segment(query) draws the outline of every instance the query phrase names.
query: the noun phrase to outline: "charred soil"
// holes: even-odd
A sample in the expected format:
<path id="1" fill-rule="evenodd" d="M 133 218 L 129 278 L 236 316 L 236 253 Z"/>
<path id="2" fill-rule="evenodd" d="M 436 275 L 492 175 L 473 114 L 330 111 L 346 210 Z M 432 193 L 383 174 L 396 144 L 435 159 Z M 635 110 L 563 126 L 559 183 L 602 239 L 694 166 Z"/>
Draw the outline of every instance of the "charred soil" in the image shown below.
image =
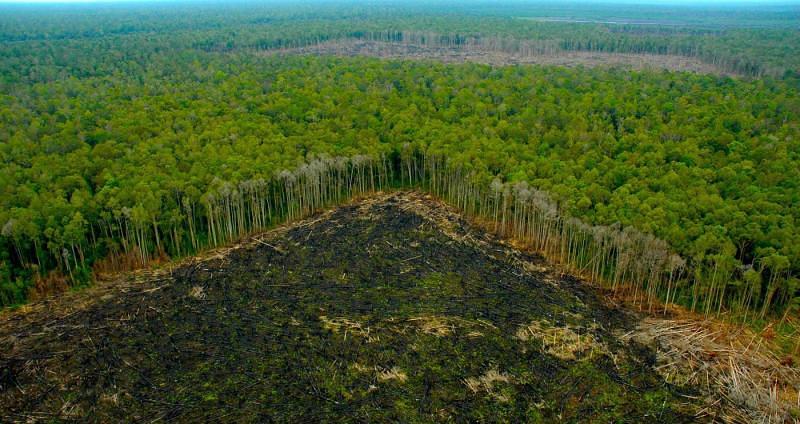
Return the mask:
<path id="1" fill-rule="evenodd" d="M 695 422 L 692 396 L 668 384 L 653 370 L 655 351 L 621 335 L 634 330 L 640 318 L 608 305 L 597 289 L 551 271 L 541 258 L 515 250 L 464 222 L 448 208 L 420 194 L 406 192 L 373 196 L 244 241 L 238 246 L 147 275 L 138 274 L 22 310 L 5 313 L 0 324 L 0 409 L 3 421 L 192 421 L 327 422 L 334 421 L 643 422 Z"/>

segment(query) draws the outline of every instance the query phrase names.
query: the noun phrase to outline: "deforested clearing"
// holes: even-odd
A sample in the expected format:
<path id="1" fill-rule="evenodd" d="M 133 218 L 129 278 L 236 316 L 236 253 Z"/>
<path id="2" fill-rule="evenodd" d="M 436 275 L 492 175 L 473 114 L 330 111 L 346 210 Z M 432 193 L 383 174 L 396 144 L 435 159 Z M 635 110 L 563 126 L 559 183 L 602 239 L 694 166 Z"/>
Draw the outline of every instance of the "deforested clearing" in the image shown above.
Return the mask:
<path id="1" fill-rule="evenodd" d="M 440 61 L 446 63 L 459 63 L 472 62 L 497 66 L 518 65 L 550 65 L 572 67 L 614 67 L 639 70 L 645 69 L 683 71 L 704 74 L 735 75 L 737 74 L 704 62 L 696 58 L 673 55 L 618 53 L 611 53 L 599 51 L 554 51 L 528 53 L 516 51 L 511 52 L 485 46 L 479 46 L 470 48 L 442 46 L 433 46 L 408 43 L 395 43 L 365 40 L 339 40 L 302 47 L 267 51 L 264 54 L 290 54 L 352 56 L 362 56 L 396 60 L 408 59 Z"/>
<path id="2" fill-rule="evenodd" d="M 4 312 L 0 333 L 0 409 L 8 422 L 90 419 L 97 421 L 239 421 L 329 422 L 333 421 L 702 422 L 748 419 L 776 422 L 791 421 L 799 382 L 795 368 L 777 363 L 766 393 L 762 381 L 744 381 L 755 395 L 776 394 L 767 411 L 760 399 L 732 389 L 745 371 L 717 363 L 724 349 L 707 353 L 714 334 L 691 331 L 671 318 L 644 317 L 609 303 L 601 290 L 550 268 L 539 256 L 521 251 L 468 223 L 447 206 L 415 191 L 377 194 L 243 240 L 238 243 L 157 271 L 139 272 L 78 292 Z M 711 370 L 712 381 L 700 381 L 692 372 Z M 751 345 L 752 361 L 740 365 L 752 368 L 761 351 Z M 682 357 L 697 361 L 688 368 L 674 366 Z M 732 363 L 736 356 L 726 350 L 723 357 Z"/>

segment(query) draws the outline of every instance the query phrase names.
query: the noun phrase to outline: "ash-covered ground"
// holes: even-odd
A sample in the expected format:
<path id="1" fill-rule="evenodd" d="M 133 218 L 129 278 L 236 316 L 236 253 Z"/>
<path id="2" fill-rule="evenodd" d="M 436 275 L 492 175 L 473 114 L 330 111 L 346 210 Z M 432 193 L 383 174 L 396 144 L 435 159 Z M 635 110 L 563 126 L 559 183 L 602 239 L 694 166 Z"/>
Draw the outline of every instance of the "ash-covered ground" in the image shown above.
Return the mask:
<path id="1" fill-rule="evenodd" d="M 266 233 L 233 247 L 186 262 L 173 269 L 122 279 L 3 315 L 0 330 L 0 421 L 179 422 L 446 422 L 695 422 L 691 398 L 663 381 L 653 369 L 655 352 L 622 336 L 634 328 L 638 318 L 607 305 L 601 293 L 576 279 L 558 277 L 540 258 L 511 249 L 468 224 L 444 206 L 421 194 L 404 192 L 375 196 Z"/>

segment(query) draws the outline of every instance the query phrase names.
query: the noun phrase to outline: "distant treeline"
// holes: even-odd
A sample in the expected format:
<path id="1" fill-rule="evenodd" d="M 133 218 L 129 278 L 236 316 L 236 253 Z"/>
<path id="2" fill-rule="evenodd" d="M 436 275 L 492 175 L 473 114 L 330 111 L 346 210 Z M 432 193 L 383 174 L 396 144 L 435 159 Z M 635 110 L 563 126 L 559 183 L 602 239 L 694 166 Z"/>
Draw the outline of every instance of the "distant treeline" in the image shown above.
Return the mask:
<path id="1" fill-rule="evenodd" d="M 341 25 L 324 22 L 278 32 L 266 31 L 256 27 L 246 33 L 218 34 L 196 40 L 192 46 L 209 51 L 226 51 L 252 48 L 264 50 L 303 47 L 336 40 L 356 39 L 457 48 L 481 48 L 525 55 L 552 54 L 573 51 L 589 51 L 611 53 L 673 55 L 696 58 L 724 71 L 750 77 L 772 76 L 777 77 L 800 70 L 800 30 L 738 30 L 702 31 L 652 28 L 644 29 L 634 26 L 619 27 L 610 25 L 540 22 L 491 19 L 473 22 L 469 19 L 459 22 L 441 18 L 432 20 L 403 20 L 380 22 L 354 22 Z"/>
<path id="2" fill-rule="evenodd" d="M 259 6 L 254 4 L 234 3 L 227 5 L 199 4 L 189 8 L 178 5 L 119 5 L 102 8 L 84 6 L 38 9 L 34 6 L 1 6 L 0 11 L 0 81 L 7 83 L 49 81 L 61 78 L 103 75 L 117 71 L 129 72 L 133 67 L 144 67 L 151 57 L 168 51 L 175 55 L 193 54 L 192 49 L 219 52 L 246 49 L 277 49 L 307 46 L 326 41 L 359 38 L 397 42 L 413 40 L 452 46 L 477 46 L 524 54 L 554 54 L 567 51 L 595 51 L 612 53 L 665 54 L 693 57 L 727 72 L 751 77 L 795 75 L 800 69 L 800 31 L 797 26 L 798 11 L 792 8 L 734 13 L 728 10 L 705 10 L 700 18 L 693 9 L 654 8 L 653 25 L 553 22 L 525 19 L 549 8 L 497 8 L 490 4 L 462 6 L 387 3 L 384 7 L 324 4 Z M 619 6 L 598 7 L 572 4 L 571 14 L 586 16 L 625 12 Z M 646 8 L 641 8 L 626 11 L 637 16 Z M 720 16 L 720 25 L 715 25 L 714 16 Z M 760 17 L 757 22 L 749 21 L 748 17 Z"/>

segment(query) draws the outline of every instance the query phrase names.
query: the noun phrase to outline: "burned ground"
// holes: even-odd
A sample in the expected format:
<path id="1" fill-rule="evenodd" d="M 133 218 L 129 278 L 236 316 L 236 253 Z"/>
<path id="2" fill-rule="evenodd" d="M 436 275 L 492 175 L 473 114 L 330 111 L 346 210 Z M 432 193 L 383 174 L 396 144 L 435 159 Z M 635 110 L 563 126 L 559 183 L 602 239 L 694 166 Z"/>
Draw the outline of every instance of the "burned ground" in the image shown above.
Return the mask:
<path id="1" fill-rule="evenodd" d="M 7 312 L 0 327 L 0 407 L 4 422 L 60 419 L 88 421 L 249 421 L 278 422 L 359 421 L 618 422 L 693 422 L 691 399 L 663 381 L 653 370 L 654 351 L 618 336 L 634 328 L 638 318 L 607 305 L 598 291 L 576 280 L 551 273 L 540 258 L 513 250 L 468 225 L 444 207 L 414 192 L 376 196 L 254 238 L 241 246 L 146 278 L 121 280 L 24 311 Z"/>

